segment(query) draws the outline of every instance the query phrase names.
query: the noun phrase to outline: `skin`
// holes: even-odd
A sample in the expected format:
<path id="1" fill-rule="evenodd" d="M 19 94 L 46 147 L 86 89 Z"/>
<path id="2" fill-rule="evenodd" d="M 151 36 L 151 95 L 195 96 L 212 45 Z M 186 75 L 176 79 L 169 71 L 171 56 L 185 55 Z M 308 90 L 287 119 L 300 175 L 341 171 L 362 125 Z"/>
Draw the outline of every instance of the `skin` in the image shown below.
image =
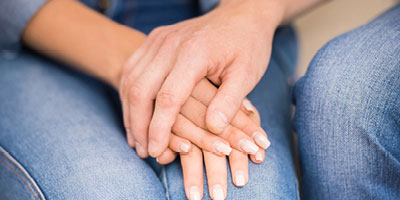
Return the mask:
<path id="1" fill-rule="evenodd" d="M 218 134 L 219 138 L 228 142 L 234 149 L 229 157 L 232 168 L 240 168 L 241 164 L 246 156 L 236 156 L 242 154 L 240 147 L 235 147 L 235 137 L 230 136 L 241 132 L 243 137 L 249 136 L 250 132 L 242 122 L 243 116 L 254 118 L 248 110 L 237 111 L 242 107 L 242 100 L 254 87 L 266 69 L 274 31 L 278 25 L 284 23 L 294 16 L 306 10 L 322 0 L 256 0 L 252 1 L 238 0 L 222 1 L 215 10 L 205 15 L 170 26 L 157 28 L 148 36 L 131 28 L 116 23 L 74 0 L 53 0 L 46 3 L 35 15 L 25 28 L 21 39 L 23 43 L 47 56 L 69 64 L 70 66 L 99 78 L 119 90 L 122 102 L 128 143 L 132 146 L 139 143 L 142 148 L 136 147 L 140 157 L 147 157 L 149 148 L 151 156 L 158 157 L 160 162 L 165 158 L 173 157 L 179 150 L 179 143 L 196 144 L 190 146 L 190 153 L 181 153 L 182 161 L 196 162 L 199 167 L 201 153 L 207 165 L 207 178 L 213 181 L 217 174 L 227 170 L 211 164 L 225 158 L 209 152 L 206 146 L 200 142 L 213 133 Z M 200 138 L 183 137 L 183 133 L 174 133 L 174 127 L 179 114 L 192 121 L 192 125 L 209 133 Z M 211 99 L 201 100 L 202 95 L 196 95 L 196 87 L 205 77 L 215 85 Z M 203 120 L 199 120 L 184 108 L 191 97 L 201 102 L 195 109 L 203 109 Z M 186 187 L 190 181 L 200 186 L 202 166 L 189 171 L 184 170 Z M 198 174 L 197 178 L 189 181 L 188 174 Z M 222 179 L 209 182 L 224 184 Z M 150 92 L 142 93 L 141 88 L 146 88 Z M 186 169 L 187 163 L 183 162 L 183 168 Z M 227 120 L 220 120 L 223 114 Z M 226 196 L 226 185 L 223 192 Z M 149 145 L 149 140 L 154 145 Z"/>
<path id="2" fill-rule="evenodd" d="M 245 97 L 256 85 L 266 70 L 268 65 L 274 31 L 279 24 L 286 20 L 286 12 L 296 13 L 298 8 L 290 6 L 284 8 L 285 3 L 296 3 L 291 1 L 251 1 L 236 0 L 232 1 L 222 1 L 220 5 L 208 14 L 173 25 L 155 28 L 143 44 L 131 57 L 125 64 L 122 74 L 120 93 L 124 108 L 125 127 L 128 133 L 132 134 L 138 144 L 149 152 L 139 152 L 144 158 L 149 154 L 153 157 L 157 157 L 167 148 L 169 136 L 172 127 L 182 106 L 188 99 L 193 89 L 200 80 L 205 77 L 218 86 L 218 90 L 208 106 L 205 118 L 206 126 L 212 133 L 221 134 L 230 123 L 239 109 L 242 101 Z M 317 1 L 305 1 L 307 5 Z"/>

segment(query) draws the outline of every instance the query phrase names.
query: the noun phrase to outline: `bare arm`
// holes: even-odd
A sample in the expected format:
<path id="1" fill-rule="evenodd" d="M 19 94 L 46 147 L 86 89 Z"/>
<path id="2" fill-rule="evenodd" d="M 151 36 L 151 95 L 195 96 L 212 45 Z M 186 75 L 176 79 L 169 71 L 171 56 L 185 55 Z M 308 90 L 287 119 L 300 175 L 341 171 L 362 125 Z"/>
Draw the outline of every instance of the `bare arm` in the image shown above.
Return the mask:
<path id="1" fill-rule="evenodd" d="M 94 11 L 75 0 L 51 0 L 44 5 L 34 16 L 23 32 L 22 39 L 25 44 L 34 50 L 37 50 L 46 55 L 68 63 L 72 66 L 102 79 L 117 88 L 119 83 L 120 69 L 124 62 L 143 41 L 146 38 L 144 34 L 131 28 L 120 25 Z"/>

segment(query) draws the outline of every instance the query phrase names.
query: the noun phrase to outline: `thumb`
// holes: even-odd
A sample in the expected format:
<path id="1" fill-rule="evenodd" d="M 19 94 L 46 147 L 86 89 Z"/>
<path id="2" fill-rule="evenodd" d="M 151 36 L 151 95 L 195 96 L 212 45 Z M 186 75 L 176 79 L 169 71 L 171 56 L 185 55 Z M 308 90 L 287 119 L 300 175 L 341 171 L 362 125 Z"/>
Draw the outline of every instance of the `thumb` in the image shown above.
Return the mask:
<path id="1" fill-rule="evenodd" d="M 240 108 L 243 100 L 247 95 L 253 89 L 257 82 L 257 79 L 256 75 L 252 75 L 244 66 L 233 66 L 234 64 L 229 67 L 231 69 L 238 69 L 225 74 L 223 78 L 221 76 L 222 82 L 215 96 L 212 100 L 207 109 L 206 120 L 206 124 L 208 129 L 212 132 L 218 134 L 222 132 L 228 124 L 229 124 Z"/>

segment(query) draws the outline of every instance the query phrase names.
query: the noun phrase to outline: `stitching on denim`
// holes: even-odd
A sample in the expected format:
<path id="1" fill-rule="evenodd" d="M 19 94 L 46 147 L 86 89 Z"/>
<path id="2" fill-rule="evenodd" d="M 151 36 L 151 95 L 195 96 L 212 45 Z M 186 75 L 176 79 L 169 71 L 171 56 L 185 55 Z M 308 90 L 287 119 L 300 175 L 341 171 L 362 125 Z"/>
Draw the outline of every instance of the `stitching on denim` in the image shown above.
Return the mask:
<path id="1" fill-rule="evenodd" d="M 27 186 L 35 198 L 36 199 L 38 200 L 40 197 L 40 199 L 45 200 L 45 198 L 42 192 L 34 180 L 28 173 L 21 164 L 10 155 L 4 148 L 0 146 L 0 153 L 4 155 L 6 159 L 8 159 L 22 174 L 29 182 L 30 183 L 29 185 L 23 177 L 22 177 L 20 173 L 19 173 L 5 162 L 4 160 L 0 158 L 0 161 L 4 164 L 20 178 Z M 34 190 L 39 197 L 39 198 L 36 196 L 34 192 Z"/>
<path id="2" fill-rule="evenodd" d="M 39 200 L 38 198 L 31 187 L 21 175 L 14 169 L 10 166 L 1 158 L 0 157 L 0 162 L 2 163 L 16 175 L 19 179 L 23 181 L 23 182 L 27 187 L 32 195 L 35 199 L 35 200 Z"/>
<path id="3" fill-rule="evenodd" d="M 164 186 L 167 199 L 168 200 L 170 200 L 169 191 L 166 172 L 165 166 L 162 166 L 161 173 L 162 182 Z"/>

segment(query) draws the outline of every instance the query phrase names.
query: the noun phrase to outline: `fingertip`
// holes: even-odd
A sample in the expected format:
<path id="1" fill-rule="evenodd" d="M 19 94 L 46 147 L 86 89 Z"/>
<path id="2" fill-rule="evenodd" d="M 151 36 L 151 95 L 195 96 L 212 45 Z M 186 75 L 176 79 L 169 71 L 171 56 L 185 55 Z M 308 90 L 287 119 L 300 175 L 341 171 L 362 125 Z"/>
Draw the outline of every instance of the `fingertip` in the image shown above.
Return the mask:
<path id="1" fill-rule="evenodd" d="M 239 187 L 242 187 L 246 185 L 247 181 L 246 182 L 246 177 L 243 171 L 239 170 L 238 169 L 235 173 L 235 185 Z"/>
<path id="2" fill-rule="evenodd" d="M 202 193 L 200 192 L 200 188 L 196 186 L 191 186 L 189 190 L 189 200 L 201 200 L 202 198 Z"/>
<path id="3" fill-rule="evenodd" d="M 147 158 L 148 156 L 148 154 L 146 150 L 139 142 L 135 142 L 135 146 L 134 144 L 137 153 L 140 158 Z"/>
<path id="4" fill-rule="evenodd" d="M 209 111 L 209 114 L 207 114 L 206 121 L 207 128 L 213 133 L 218 134 L 222 133 L 224 129 L 228 126 L 228 120 L 227 115 L 220 111 L 214 110 L 213 111 Z"/>

